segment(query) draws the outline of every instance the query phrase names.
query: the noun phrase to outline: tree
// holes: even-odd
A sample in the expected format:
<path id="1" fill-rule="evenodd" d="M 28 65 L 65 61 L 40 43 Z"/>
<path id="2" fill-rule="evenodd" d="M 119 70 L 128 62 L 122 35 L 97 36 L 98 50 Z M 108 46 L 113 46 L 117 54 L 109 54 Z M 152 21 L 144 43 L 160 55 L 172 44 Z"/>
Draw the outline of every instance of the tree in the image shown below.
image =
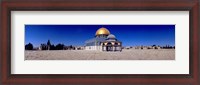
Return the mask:
<path id="1" fill-rule="evenodd" d="M 50 50 L 55 50 L 57 48 L 53 45 L 51 45 L 50 48 Z"/>
<path id="2" fill-rule="evenodd" d="M 46 49 L 50 50 L 51 45 L 50 40 L 48 40 L 47 45 L 48 48 Z"/>
<path id="3" fill-rule="evenodd" d="M 55 48 L 57 49 L 55 50 L 63 50 L 64 48 L 64 44 L 59 44 L 61 43 L 57 44 Z"/>
<path id="4" fill-rule="evenodd" d="M 45 44 L 41 44 L 40 48 L 42 49 L 40 50 L 47 50 L 47 45 Z"/>
<path id="5" fill-rule="evenodd" d="M 33 45 L 30 43 L 25 45 L 25 50 L 33 50 Z"/>
<path id="6" fill-rule="evenodd" d="M 50 46 L 51 45 L 50 40 L 48 40 L 47 45 Z"/>

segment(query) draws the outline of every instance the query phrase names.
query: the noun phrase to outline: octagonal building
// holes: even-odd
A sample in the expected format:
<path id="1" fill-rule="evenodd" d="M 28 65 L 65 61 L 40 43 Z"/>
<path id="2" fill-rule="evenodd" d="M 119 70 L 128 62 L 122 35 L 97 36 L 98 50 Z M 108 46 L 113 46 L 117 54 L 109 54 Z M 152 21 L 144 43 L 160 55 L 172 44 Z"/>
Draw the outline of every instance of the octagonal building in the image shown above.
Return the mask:
<path id="1" fill-rule="evenodd" d="M 96 32 L 95 37 L 86 41 L 85 42 L 85 50 L 91 50 L 106 51 L 122 51 L 122 42 L 117 40 L 115 36 L 112 34 L 110 34 L 110 31 L 106 28 L 103 27 L 99 28 Z"/>

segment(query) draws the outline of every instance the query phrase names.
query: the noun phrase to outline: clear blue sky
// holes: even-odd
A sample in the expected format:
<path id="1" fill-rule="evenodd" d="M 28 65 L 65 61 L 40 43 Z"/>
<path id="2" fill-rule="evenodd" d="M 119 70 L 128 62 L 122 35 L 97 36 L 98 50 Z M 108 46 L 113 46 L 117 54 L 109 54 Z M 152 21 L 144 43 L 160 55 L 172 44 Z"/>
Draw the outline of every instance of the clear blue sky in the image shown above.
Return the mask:
<path id="1" fill-rule="evenodd" d="M 48 39 L 52 42 L 50 43 L 55 45 L 59 43 L 62 43 L 66 45 L 81 46 L 85 45 L 85 41 L 91 38 L 94 38 L 96 32 L 99 28 L 103 26 L 109 30 L 111 34 L 114 34 L 119 41 L 122 41 L 122 45 L 125 46 L 139 46 L 144 45 L 142 46 L 155 45 L 153 44 L 162 46 L 169 45 L 174 46 L 175 44 L 175 25 L 25 25 L 25 44 L 31 43 L 36 47 L 40 46 L 40 44 L 45 43 L 49 40 Z"/>

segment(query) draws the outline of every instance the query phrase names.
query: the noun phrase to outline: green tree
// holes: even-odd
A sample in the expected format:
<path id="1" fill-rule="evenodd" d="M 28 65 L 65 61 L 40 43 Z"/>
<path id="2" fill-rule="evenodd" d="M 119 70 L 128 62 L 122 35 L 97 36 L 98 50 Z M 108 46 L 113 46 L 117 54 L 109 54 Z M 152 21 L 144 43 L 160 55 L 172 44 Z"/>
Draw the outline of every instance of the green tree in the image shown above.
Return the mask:
<path id="1" fill-rule="evenodd" d="M 48 40 L 47 45 L 50 46 L 51 45 L 50 40 Z"/>
<path id="2" fill-rule="evenodd" d="M 48 40 L 47 45 L 47 49 L 50 50 L 51 45 L 50 40 Z"/>
<path id="3" fill-rule="evenodd" d="M 25 45 L 25 50 L 33 50 L 33 45 L 30 43 Z"/>

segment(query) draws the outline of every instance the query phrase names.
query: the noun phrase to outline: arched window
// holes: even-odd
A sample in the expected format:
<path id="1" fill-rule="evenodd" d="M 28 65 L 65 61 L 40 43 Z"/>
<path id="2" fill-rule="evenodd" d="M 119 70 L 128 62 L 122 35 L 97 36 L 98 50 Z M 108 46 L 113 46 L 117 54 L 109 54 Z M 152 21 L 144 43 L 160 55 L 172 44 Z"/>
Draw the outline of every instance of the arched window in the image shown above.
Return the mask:
<path id="1" fill-rule="evenodd" d="M 116 46 L 118 46 L 120 44 L 116 42 L 115 45 Z"/>
<path id="2" fill-rule="evenodd" d="M 109 42 L 108 41 L 107 46 L 112 46 L 112 44 L 113 43 Z"/>

